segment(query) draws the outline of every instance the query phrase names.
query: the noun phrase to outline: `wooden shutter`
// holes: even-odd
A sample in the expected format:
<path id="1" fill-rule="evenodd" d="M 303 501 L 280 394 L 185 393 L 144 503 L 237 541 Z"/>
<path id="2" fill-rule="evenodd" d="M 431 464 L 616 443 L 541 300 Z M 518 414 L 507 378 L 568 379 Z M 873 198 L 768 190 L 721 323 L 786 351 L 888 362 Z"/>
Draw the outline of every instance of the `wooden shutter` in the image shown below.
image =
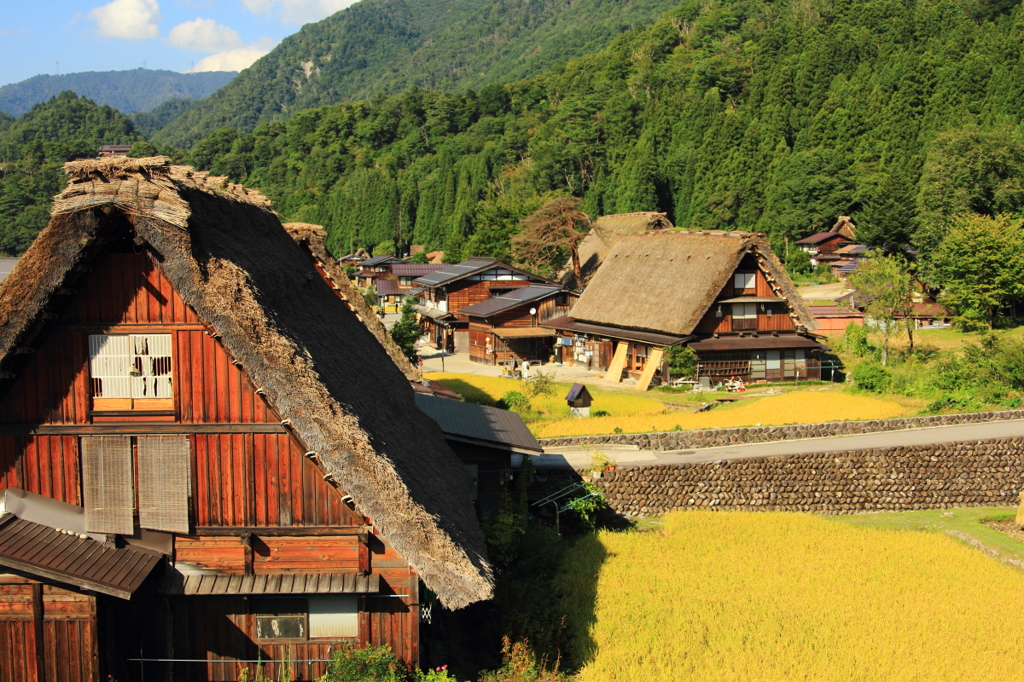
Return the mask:
<path id="1" fill-rule="evenodd" d="M 130 438 L 125 436 L 96 436 L 81 438 L 84 497 L 86 510 L 86 528 L 88 532 L 131 535 L 134 531 L 134 498 L 132 458 Z"/>
<path id="2" fill-rule="evenodd" d="M 188 438 L 180 436 L 150 436 L 138 438 L 138 473 L 140 524 L 143 528 L 188 534 L 189 529 L 190 448 Z"/>

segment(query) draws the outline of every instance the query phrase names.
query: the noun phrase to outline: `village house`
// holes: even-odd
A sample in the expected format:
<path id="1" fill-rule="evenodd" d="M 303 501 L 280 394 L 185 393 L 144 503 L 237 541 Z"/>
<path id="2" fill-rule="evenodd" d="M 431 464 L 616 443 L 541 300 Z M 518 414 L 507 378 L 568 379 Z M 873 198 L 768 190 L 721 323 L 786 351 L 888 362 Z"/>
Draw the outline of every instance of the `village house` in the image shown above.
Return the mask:
<path id="1" fill-rule="evenodd" d="M 472 258 L 455 265 L 450 265 L 431 274 L 416 278 L 412 283 L 421 289 L 416 310 L 420 316 L 423 331 L 433 347 L 464 354 L 470 350 L 469 317 L 461 312 L 466 307 L 532 284 L 558 285 L 551 281 L 505 264 L 494 258 Z"/>
<path id="2" fill-rule="evenodd" d="M 846 252 L 840 253 L 843 248 L 856 244 L 856 237 L 855 226 L 849 216 L 841 216 L 830 230 L 817 233 L 795 242 L 796 246 L 810 255 L 812 265 L 816 266 L 825 263 L 831 264 L 841 262 L 847 262 L 858 259 L 862 254 L 852 255 L 844 258 Z"/>
<path id="3" fill-rule="evenodd" d="M 656 377 L 663 380 L 666 375 L 665 351 L 670 347 L 687 346 L 698 355 L 698 374 L 715 382 L 735 377 L 748 382 L 819 378 L 819 354 L 824 348 L 812 333 L 818 325 L 762 234 L 712 231 L 688 232 L 653 230 L 619 238 L 569 314 L 543 324 L 559 333 L 560 343 L 573 350 L 568 360 L 606 371 L 608 380 L 620 381 L 623 374 L 638 379 L 637 388 L 644 391 Z"/>
<path id="4" fill-rule="evenodd" d="M 418 409 L 410 383 L 257 193 L 158 158 L 71 162 L 65 166 L 71 183 L 55 200 L 52 219 L 0 288 L 0 485 L 4 506 L 0 521 L 0 642 L 5 642 L 0 680 L 235 680 L 261 663 L 263 676 L 308 681 L 324 672 L 324 659 L 341 645 L 386 645 L 412 665 L 420 660 L 420 609 L 433 595 L 450 609 L 491 597 L 492 580 L 465 470 L 435 422 Z"/>
<path id="5" fill-rule="evenodd" d="M 98 158 L 125 157 L 131 149 L 132 145 L 116 144 L 112 145 L 102 145 L 98 154 Z"/>
<path id="6" fill-rule="evenodd" d="M 392 264 L 404 262 L 402 260 L 389 254 L 386 254 L 366 259 L 357 264 L 355 277 L 357 286 L 363 288 L 376 285 L 376 279 L 386 279 L 390 274 Z"/>
<path id="7" fill-rule="evenodd" d="M 564 281 L 568 289 L 581 290 L 591 279 L 619 237 L 649 230 L 668 229 L 674 227 L 663 212 L 634 212 L 622 214 L 613 214 L 602 216 L 592 223 L 590 231 L 577 248 L 582 278 L 582 283 L 576 284 L 570 261 L 567 265 Z"/>
<path id="8" fill-rule="evenodd" d="M 541 323 L 569 314 L 578 295 L 554 285 L 528 285 L 460 309 L 459 313 L 469 318 L 469 360 L 485 364 L 509 366 L 527 361 L 547 362 L 553 356 L 557 357 L 561 349 L 555 347 L 556 333 Z"/>

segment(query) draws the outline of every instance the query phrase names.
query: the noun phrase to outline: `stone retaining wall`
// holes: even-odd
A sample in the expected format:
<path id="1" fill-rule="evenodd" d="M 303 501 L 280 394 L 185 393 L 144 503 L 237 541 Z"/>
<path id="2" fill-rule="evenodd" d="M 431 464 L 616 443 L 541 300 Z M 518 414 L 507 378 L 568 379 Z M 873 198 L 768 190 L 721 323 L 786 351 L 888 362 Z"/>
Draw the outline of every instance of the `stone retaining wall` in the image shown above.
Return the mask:
<path id="1" fill-rule="evenodd" d="M 834 514 L 881 510 L 900 511 L 957 506 L 1016 505 L 1024 479 L 1024 437 L 992 440 L 782 456 L 676 465 L 638 466 L 606 472 L 596 483 L 613 509 L 626 516 L 655 516 L 674 509 L 700 508 L 823 512 Z"/>
<path id="2" fill-rule="evenodd" d="M 538 439 L 543 447 L 587 446 L 604 444 L 635 445 L 644 450 L 680 450 L 722 446 L 740 443 L 752 443 L 871 433 L 906 429 L 1020 419 L 1024 419 L 1024 410 L 1000 411 L 863 421 L 852 421 L 774 426 L 630 434 L 619 434 Z"/>

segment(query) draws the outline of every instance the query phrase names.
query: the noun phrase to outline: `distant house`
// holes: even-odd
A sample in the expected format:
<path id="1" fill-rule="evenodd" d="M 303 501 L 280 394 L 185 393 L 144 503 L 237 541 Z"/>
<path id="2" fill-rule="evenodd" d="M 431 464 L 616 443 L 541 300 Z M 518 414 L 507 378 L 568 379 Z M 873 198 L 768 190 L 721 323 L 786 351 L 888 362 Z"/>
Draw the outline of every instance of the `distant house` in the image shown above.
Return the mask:
<path id="1" fill-rule="evenodd" d="M 340 646 L 386 645 L 412 666 L 419 662 L 421 609 L 428 590 L 453 608 L 491 597 L 492 581 L 465 471 L 437 424 L 419 410 L 408 381 L 346 304 L 258 193 L 159 158 L 78 161 L 65 165 L 72 182 L 54 201 L 53 217 L 0 287 L 0 484 L 5 504 L 0 519 L 0 642 L 3 680 L 234 680 L 260 672 L 271 679 L 316 679 L 325 671 L 324 659 Z"/>
<path id="2" fill-rule="evenodd" d="M 698 354 L 698 374 L 715 380 L 737 376 L 749 382 L 819 377 L 819 354 L 824 348 L 812 332 L 818 325 L 763 235 L 744 232 L 682 232 L 658 230 L 620 237 L 569 314 L 543 324 L 559 332 L 560 342 L 572 350 L 570 362 L 584 362 L 593 368 L 607 371 L 607 378 L 618 382 L 624 374 L 638 379 L 637 389 L 645 390 L 656 377 L 665 377 L 665 351 L 673 346 L 687 346 Z"/>
<path id="3" fill-rule="evenodd" d="M 923 285 L 917 282 L 913 295 L 910 314 L 905 316 L 898 316 L 897 319 L 912 319 L 916 329 L 921 329 L 937 327 L 941 328 L 947 326 L 954 315 L 936 301 L 927 291 Z M 851 315 L 858 314 L 869 324 L 873 323 L 871 318 L 866 316 L 866 301 L 863 295 L 857 291 L 853 291 L 835 300 L 841 311 Z"/>
<path id="4" fill-rule="evenodd" d="M 102 145 L 97 158 L 122 157 L 126 157 L 131 149 L 132 145 Z"/>
<path id="5" fill-rule="evenodd" d="M 561 348 L 555 348 L 556 333 L 551 329 L 540 325 L 546 321 L 569 314 L 577 295 L 558 286 L 548 285 L 529 285 L 460 309 L 458 313 L 469 317 L 469 346 L 470 360 L 491 365 L 510 365 L 514 361 L 546 361 Z"/>
<path id="6" fill-rule="evenodd" d="M 364 249 L 360 248 L 354 252 L 343 256 L 337 259 L 338 263 L 342 266 L 350 265 L 354 267 L 361 262 L 370 258 L 369 253 Z"/>
<path id="7" fill-rule="evenodd" d="M 391 265 L 397 263 L 404 261 L 389 254 L 385 254 L 360 261 L 356 267 L 356 275 L 355 277 L 357 286 L 364 287 L 375 286 L 377 278 L 386 279 L 390 273 Z"/>
<path id="8" fill-rule="evenodd" d="M 856 235 L 855 227 L 849 216 L 841 216 L 830 230 L 817 233 L 796 242 L 796 246 L 809 254 L 812 264 L 816 266 L 823 263 L 832 263 L 855 259 L 861 257 L 862 252 L 857 252 L 858 255 L 852 255 L 848 258 L 838 252 L 845 248 L 855 244 Z M 853 253 L 847 251 L 843 253 Z"/>
<path id="9" fill-rule="evenodd" d="M 652 212 L 636 212 L 632 213 L 605 215 L 594 221 L 588 234 L 579 244 L 578 253 L 583 281 L 576 284 L 571 264 L 567 264 L 564 280 L 567 287 L 574 290 L 579 290 L 588 283 L 618 238 L 628 235 L 649 230 L 667 229 L 674 227 L 664 213 Z"/>
<path id="10" fill-rule="evenodd" d="M 420 301 L 416 309 L 420 315 L 424 332 L 433 346 L 461 353 L 470 351 L 469 317 L 461 312 L 462 308 L 511 292 L 518 288 L 536 284 L 558 285 L 551 281 L 505 264 L 494 258 L 471 258 L 456 265 L 451 265 L 427 275 L 415 279 L 412 284 L 421 289 L 418 295 Z"/>

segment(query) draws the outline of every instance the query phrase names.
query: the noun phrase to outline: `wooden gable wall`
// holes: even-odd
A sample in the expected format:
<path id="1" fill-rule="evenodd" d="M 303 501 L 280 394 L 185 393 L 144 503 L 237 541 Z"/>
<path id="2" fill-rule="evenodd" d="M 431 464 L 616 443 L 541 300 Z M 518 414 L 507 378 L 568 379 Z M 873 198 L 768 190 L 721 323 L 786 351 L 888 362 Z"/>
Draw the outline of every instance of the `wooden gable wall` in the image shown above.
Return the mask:
<path id="1" fill-rule="evenodd" d="M 148 428 L 188 434 L 192 451 L 193 515 L 196 526 L 319 526 L 360 525 L 364 520 L 341 502 L 341 494 L 323 479 L 323 471 L 304 456 L 302 444 L 282 426 L 278 415 L 195 313 L 184 303 L 145 253 L 109 253 L 98 261 L 60 318 L 51 322 L 30 362 L 0 401 L 0 489 L 16 487 L 81 506 L 79 443 L 80 436 L 115 433 L 146 433 Z M 135 415 L 121 412 L 116 416 L 91 411 L 88 352 L 88 335 L 100 333 L 171 333 L 172 341 L 174 410 L 164 414 Z"/>
<path id="2" fill-rule="evenodd" d="M 719 304 L 717 301 L 751 294 L 755 297 L 771 298 L 777 296 L 753 256 L 748 253 L 729 277 L 716 299 L 705 313 L 695 330 L 696 334 L 733 333 L 732 309 L 731 304 Z M 766 310 L 762 311 L 759 303 L 757 314 L 757 331 L 795 331 L 794 320 L 790 317 L 788 304 L 781 302 L 766 305 Z M 734 286 L 734 274 L 744 272 L 755 272 L 755 290 L 737 290 Z M 717 316 L 718 305 L 721 305 L 722 317 Z M 767 309 L 770 305 L 773 314 L 767 315 Z"/>

